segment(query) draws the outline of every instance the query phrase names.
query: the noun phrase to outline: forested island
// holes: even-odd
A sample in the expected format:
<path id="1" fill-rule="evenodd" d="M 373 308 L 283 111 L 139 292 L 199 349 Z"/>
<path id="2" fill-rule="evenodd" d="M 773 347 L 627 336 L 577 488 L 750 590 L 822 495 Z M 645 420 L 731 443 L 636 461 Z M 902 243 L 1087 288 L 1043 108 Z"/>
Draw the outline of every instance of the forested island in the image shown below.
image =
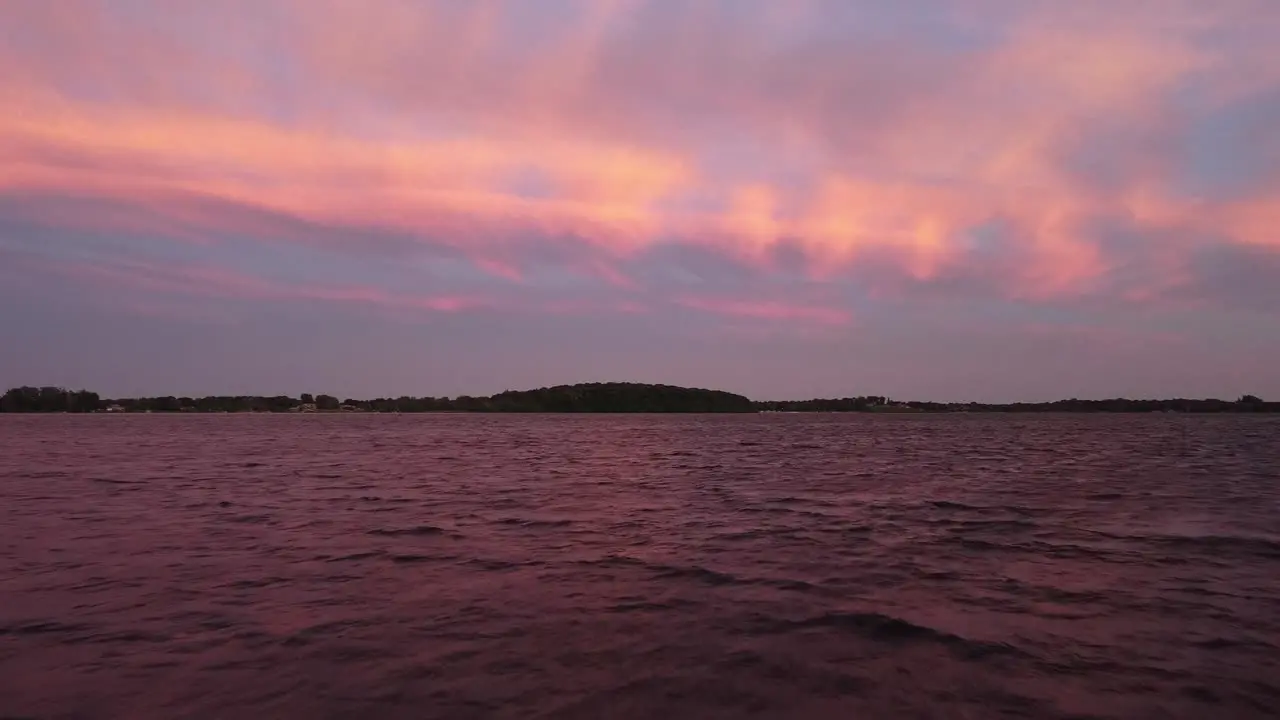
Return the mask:
<path id="1" fill-rule="evenodd" d="M 9 390 L 0 399 L 0 413 L 217 413 L 240 412 L 278 413 L 347 412 L 406 413 L 441 412 L 540 413 L 658 413 L 855 412 L 888 413 L 936 412 L 1037 413 L 1139 413 L 1162 412 L 1203 413 L 1280 413 L 1280 402 L 1268 402 L 1248 394 L 1234 401 L 1210 399 L 1133 400 L 1127 399 L 1085 400 L 1074 399 L 1043 403 L 983 404 L 893 400 L 882 395 L 796 401 L 757 401 L 724 391 L 640 383 L 587 383 L 499 393 L 491 396 L 377 398 L 372 400 L 341 399 L 328 394 L 292 396 L 244 396 L 105 398 L 93 392 L 52 387 L 22 387 Z"/>

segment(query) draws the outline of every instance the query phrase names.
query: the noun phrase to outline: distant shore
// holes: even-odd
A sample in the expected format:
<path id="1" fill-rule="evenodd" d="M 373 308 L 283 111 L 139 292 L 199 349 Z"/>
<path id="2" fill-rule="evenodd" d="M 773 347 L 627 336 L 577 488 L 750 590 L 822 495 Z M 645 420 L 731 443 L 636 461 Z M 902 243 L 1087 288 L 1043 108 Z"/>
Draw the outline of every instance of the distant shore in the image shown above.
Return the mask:
<path id="1" fill-rule="evenodd" d="M 1250 394 L 1233 401 L 1214 399 L 1141 399 L 1065 400 L 1043 403 L 944 403 L 925 401 L 902 401 L 879 395 L 794 401 L 757 401 L 725 391 L 641 383 L 586 383 L 507 392 L 486 396 L 376 398 L 372 400 L 340 399 L 332 395 L 270 396 L 242 396 L 105 398 L 86 390 L 73 391 L 57 387 L 19 387 L 0 395 L 0 413 L 414 413 L 437 412 L 500 413 L 989 413 L 1280 413 L 1280 402 L 1267 402 Z"/>

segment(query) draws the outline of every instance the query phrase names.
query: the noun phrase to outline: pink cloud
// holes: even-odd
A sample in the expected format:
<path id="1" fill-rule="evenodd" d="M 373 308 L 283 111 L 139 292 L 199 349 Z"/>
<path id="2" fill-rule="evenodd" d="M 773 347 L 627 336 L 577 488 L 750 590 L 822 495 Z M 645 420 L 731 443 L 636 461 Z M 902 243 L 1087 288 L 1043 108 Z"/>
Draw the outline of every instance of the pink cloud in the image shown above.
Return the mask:
<path id="1" fill-rule="evenodd" d="M 523 278 L 519 269 L 511 264 L 495 259 L 482 257 L 477 259 L 477 266 L 493 276 L 516 282 L 520 282 Z"/>
<path id="2" fill-rule="evenodd" d="M 626 261 L 673 237 L 769 269 L 774 251 L 784 239 L 804 249 L 813 281 L 840 280 L 875 261 L 911 283 L 962 274 L 986 261 L 969 240 L 970 229 L 998 218 L 1014 230 L 1017 256 L 989 280 L 1006 297 L 1039 300 L 1092 293 L 1114 266 L 1111 250 L 1091 228 L 1096 217 L 1126 216 L 1142 231 L 1213 237 L 1215 242 L 1280 249 L 1276 178 L 1233 199 L 1192 202 L 1174 182 L 1188 119 L 1171 109 L 1182 84 L 1197 79 L 1208 87 L 1206 112 L 1280 85 L 1280 52 L 1273 47 L 1211 47 L 1202 37 L 1246 22 L 1276 24 L 1268 0 L 1237 0 L 1217 5 L 1169 0 L 1158 14 L 1098 2 L 1001 4 L 941 1 L 936 11 L 963 28 L 1002 23 L 987 44 L 956 52 L 921 36 L 896 42 L 790 43 L 784 33 L 820 27 L 839 3 L 778 3 L 731 26 L 713 5 L 584 2 L 543 44 L 509 32 L 518 4 L 429 2 L 364 5 L 330 1 L 279 3 L 275 35 L 244 5 L 209 4 L 196 10 L 196 26 L 217 27 L 228 47 L 182 37 L 177 14 L 156 3 L 152 15 L 171 32 L 150 31 L 105 5 L 20 2 L 10 9 L 13 22 L 40 43 L 0 45 L 0 62 L 21 70 L 0 91 L 0 191 L 108 197 L 139 209 L 135 215 L 43 217 L 48 223 L 77 228 L 90 224 L 197 239 L 218 231 L 314 243 L 309 226 L 386 230 L 452 247 L 498 278 L 522 281 L 522 261 L 548 238 L 577 237 L 589 259 L 571 262 L 625 291 L 641 290 Z M 697 301 L 701 309 L 760 319 L 801 318 L 833 324 L 848 321 L 841 311 L 756 301 Z M 1096 183 L 1069 163 L 1095 138 L 1138 129 L 1149 139 L 1106 156 L 1112 184 Z M 289 61 L 297 70 L 284 121 L 259 59 L 263 53 Z M 204 277 L 197 282 L 264 297 L 301 292 Z M 1162 272 L 1180 273 L 1184 246 L 1152 246 Z M 228 212 L 175 199 L 206 196 L 253 212 Z M 539 192 L 513 191 L 511 177 L 538 177 Z M 134 272 L 135 281 L 163 290 L 174 281 Z M 1156 296 L 1167 278 L 1130 291 L 1135 298 Z"/>
<path id="3" fill-rule="evenodd" d="M 735 317 L 774 321 L 797 321 L 836 326 L 846 325 L 852 321 L 851 313 L 843 309 L 811 305 L 794 304 L 778 301 L 763 301 L 702 297 L 682 297 L 675 300 L 676 304 L 689 308 Z"/>
<path id="4" fill-rule="evenodd" d="M 79 261 L 63 262 L 45 260 L 28 263 L 29 269 L 60 275 L 113 292 L 240 301 L 277 301 L 306 300 L 363 305 L 392 310 L 411 310 L 435 312 L 457 312 L 493 306 L 491 300 L 477 296 L 396 294 L 371 286 L 309 284 L 275 281 L 218 268 L 136 261 L 121 261 L 89 263 Z"/>

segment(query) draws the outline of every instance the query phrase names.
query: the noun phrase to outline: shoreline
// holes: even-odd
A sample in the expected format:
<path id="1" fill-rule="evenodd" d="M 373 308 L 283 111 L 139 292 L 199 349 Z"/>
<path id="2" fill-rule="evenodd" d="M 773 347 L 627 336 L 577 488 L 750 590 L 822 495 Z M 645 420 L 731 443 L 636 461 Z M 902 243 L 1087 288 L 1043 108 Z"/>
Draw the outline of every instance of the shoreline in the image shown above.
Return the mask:
<path id="1" fill-rule="evenodd" d="M 238 396 L 105 398 L 94 392 L 53 387 L 18 387 L 0 396 L 0 414 L 70 413 L 79 414 L 414 414 L 432 413 L 469 414 L 996 414 L 1247 414 L 1280 413 L 1280 402 L 1268 402 L 1249 394 L 1232 401 L 1210 398 L 1061 400 L 1050 402 L 1023 402 L 1005 403 L 905 401 L 879 395 L 788 401 L 759 401 L 727 391 L 641 383 L 585 383 L 497 393 L 489 396 L 425 397 L 407 396 L 362 400 L 325 395 Z"/>

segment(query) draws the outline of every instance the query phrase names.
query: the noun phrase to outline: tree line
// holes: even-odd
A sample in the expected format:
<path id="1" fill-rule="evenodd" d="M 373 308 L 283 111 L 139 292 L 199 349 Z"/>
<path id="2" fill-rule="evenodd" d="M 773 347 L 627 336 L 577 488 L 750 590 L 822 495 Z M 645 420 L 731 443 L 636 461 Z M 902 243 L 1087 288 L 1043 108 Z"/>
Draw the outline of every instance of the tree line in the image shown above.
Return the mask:
<path id="1" fill-rule="evenodd" d="M 779 412 L 936 412 L 1063 413 L 1139 413 L 1166 412 L 1199 413 L 1233 413 L 1280 412 L 1280 402 L 1266 402 L 1254 395 L 1245 395 L 1234 401 L 1215 399 L 1130 399 L 1122 398 L 1091 400 L 1073 399 L 1036 403 L 945 403 L 922 401 L 891 401 L 883 397 L 863 397 L 836 399 L 818 399 L 801 401 L 755 402 L 759 410 Z"/>
<path id="2" fill-rule="evenodd" d="M 73 392 L 60 387 L 21 387 L 8 390 L 0 399 L 0 412 L 16 413 L 63 412 L 85 413 L 99 411 L 104 405 L 98 394 L 83 390 Z"/>
<path id="3" fill-rule="evenodd" d="M 198 412 L 398 412 L 403 413 L 446 412 L 655 413 L 683 412 L 693 413 L 755 412 L 754 404 L 746 397 L 723 391 L 636 383 L 591 383 L 543 388 L 524 391 L 508 391 L 485 397 L 410 397 L 340 400 L 334 395 L 264 396 L 157 397 L 101 399 L 98 394 L 53 387 L 10 389 L 0 400 L 0 413 L 60 412 Z"/>
<path id="4" fill-rule="evenodd" d="M 1073 399 L 1042 403 L 946 403 L 891 400 L 883 395 L 796 401 L 753 401 L 741 395 L 723 391 L 639 383 L 591 383 L 502 392 L 491 396 L 377 398 L 372 400 L 342 399 L 328 394 L 292 396 L 210 396 L 197 398 L 172 396 L 104 399 L 94 392 L 53 387 L 22 387 L 10 389 L 0 399 L 0 413 L 182 412 L 207 413 L 238 412 L 350 412 L 411 413 L 434 412 L 661 413 L 840 412 L 979 412 L 1032 413 L 1036 412 L 1117 413 L 1179 412 L 1188 413 L 1247 413 L 1280 412 L 1280 402 L 1266 402 L 1257 396 L 1245 395 L 1236 400 L 1202 399 L 1134 400 L 1121 398 L 1100 400 Z"/>

